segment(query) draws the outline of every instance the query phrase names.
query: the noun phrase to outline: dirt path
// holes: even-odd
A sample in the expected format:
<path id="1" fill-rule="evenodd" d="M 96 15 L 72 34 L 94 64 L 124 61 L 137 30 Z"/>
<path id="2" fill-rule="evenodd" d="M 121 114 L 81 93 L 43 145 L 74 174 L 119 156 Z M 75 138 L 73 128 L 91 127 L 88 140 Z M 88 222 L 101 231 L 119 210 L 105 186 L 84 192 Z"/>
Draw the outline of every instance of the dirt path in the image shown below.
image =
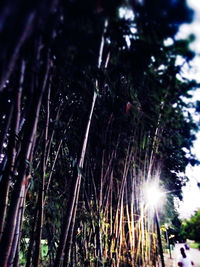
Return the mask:
<path id="1" fill-rule="evenodd" d="M 172 258 L 170 260 L 170 256 L 167 254 L 164 255 L 165 263 L 165 267 L 174 267 L 173 262 L 174 264 L 174 259 L 172 254 Z"/>
<path id="2" fill-rule="evenodd" d="M 180 248 L 185 246 L 183 245 L 185 244 L 176 244 L 176 245 L 173 251 L 172 252 L 172 258 L 171 260 L 168 254 L 163 255 L 165 256 L 165 267 L 176 267 L 178 266 L 177 263 L 180 256 Z M 189 253 L 192 260 L 194 263 L 194 267 L 200 267 L 200 252 L 199 250 L 190 248 L 189 252 L 187 250 L 186 253 Z"/>

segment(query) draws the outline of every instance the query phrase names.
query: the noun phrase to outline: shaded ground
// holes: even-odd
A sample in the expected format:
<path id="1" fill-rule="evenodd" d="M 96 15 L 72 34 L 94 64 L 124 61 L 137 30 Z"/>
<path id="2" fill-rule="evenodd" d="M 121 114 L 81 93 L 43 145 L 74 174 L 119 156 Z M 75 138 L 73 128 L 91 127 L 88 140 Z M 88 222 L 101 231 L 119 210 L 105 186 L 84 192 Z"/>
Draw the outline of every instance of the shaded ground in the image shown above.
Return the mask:
<path id="1" fill-rule="evenodd" d="M 173 251 L 172 252 L 172 258 L 171 260 L 168 254 L 163 255 L 165 256 L 165 267 L 176 267 L 178 266 L 177 263 L 180 256 L 180 248 L 184 246 L 184 244 L 176 244 L 176 245 Z M 190 256 L 194 263 L 194 267 L 200 267 L 200 252 L 199 250 L 190 248 L 189 252 L 186 253 L 190 253 Z"/>

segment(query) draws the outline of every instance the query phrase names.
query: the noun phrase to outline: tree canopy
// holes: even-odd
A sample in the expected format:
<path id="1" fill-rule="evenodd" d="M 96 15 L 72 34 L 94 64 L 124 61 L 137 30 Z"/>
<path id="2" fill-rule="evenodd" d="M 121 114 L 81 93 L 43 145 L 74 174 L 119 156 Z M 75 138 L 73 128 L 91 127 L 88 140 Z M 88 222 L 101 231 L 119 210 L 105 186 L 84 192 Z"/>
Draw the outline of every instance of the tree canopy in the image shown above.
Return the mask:
<path id="1" fill-rule="evenodd" d="M 200 210 L 196 211 L 194 215 L 188 220 L 183 220 L 181 227 L 181 229 L 180 236 L 184 239 L 188 239 L 196 241 L 196 242 L 200 242 L 200 236 L 199 232 L 200 230 Z"/>

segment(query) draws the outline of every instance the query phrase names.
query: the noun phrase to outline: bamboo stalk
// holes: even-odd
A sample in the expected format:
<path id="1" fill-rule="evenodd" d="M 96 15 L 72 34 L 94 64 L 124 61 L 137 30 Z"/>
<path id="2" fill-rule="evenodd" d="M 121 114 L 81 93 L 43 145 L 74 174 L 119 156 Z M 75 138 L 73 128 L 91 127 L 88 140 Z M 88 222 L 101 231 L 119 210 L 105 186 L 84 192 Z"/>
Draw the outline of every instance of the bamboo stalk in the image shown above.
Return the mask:
<path id="1" fill-rule="evenodd" d="M 30 267 L 31 266 L 31 262 L 33 251 L 33 249 L 35 241 L 35 236 L 37 224 L 38 216 L 38 209 L 36 206 L 34 213 L 34 218 L 32 226 L 32 228 L 30 236 L 29 245 L 26 258 L 26 267 Z M 38 194 L 36 197 L 36 203 L 38 203 L 37 198 L 38 198 Z"/>
<path id="2" fill-rule="evenodd" d="M 43 144 L 43 152 L 41 168 L 41 183 L 39 191 L 38 204 L 39 211 L 38 215 L 37 226 L 37 230 L 35 249 L 35 253 L 33 261 L 33 266 L 36 267 L 40 264 L 40 252 L 42 233 L 43 222 L 44 212 L 45 190 L 45 181 L 46 167 L 48 162 L 47 159 L 47 147 L 48 141 L 49 123 L 50 111 L 49 111 L 51 87 L 50 83 L 47 90 L 46 109 L 46 115 L 45 128 Z"/>
<path id="3" fill-rule="evenodd" d="M 17 141 L 16 139 L 18 135 L 19 131 L 19 127 L 21 108 L 21 104 L 22 88 L 24 80 L 25 67 L 25 63 L 26 62 L 22 61 L 20 77 L 19 86 L 15 99 L 14 110 L 12 126 L 11 133 L 10 141 L 8 145 L 8 159 L 5 172 L 2 178 L 0 190 L 0 200 L 1 204 L 0 211 L 0 241 L 2 236 L 3 232 L 4 225 L 8 202 L 8 196 L 10 187 L 11 179 L 12 174 L 13 176 L 15 162 L 16 158 L 17 148 Z"/>
<path id="4" fill-rule="evenodd" d="M 96 91 L 94 91 L 91 107 L 89 117 L 86 128 L 85 136 L 84 137 L 82 149 L 79 162 L 78 165 L 78 173 L 74 188 L 73 195 L 70 205 L 68 213 L 64 225 L 62 234 L 58 248 L 55 262 L 54 267 L 60 267 L 63 256 L 64 250 L 65 248 L 70 226 L 73 216 L 76 216 L 77 207 L 78 203 L 78 198 L 80 190 L 82 175 L 82 171 L 84 164 L 85 157 L 88 140 L 90 127 L 93 113 L 97 98 L 97 94 L 99 90 L 99 87 L 97 79 L 96 81 Z M 101 66 L 102 59 L 103 55 L 104 41 L 105 43 L 104 37 L 108 24 L 108 20 L 105 20 L 104 28 L 101 41 L 99 54 L 98 63 L 98 68 L 102 67 Z M 73 233 L 73 229 L 74 225 L 72 228 Z"/>
<path id="5" fill-rule="evenodd" d="M 28 119 L 27 117 L 26 131 L 25 138 L 24 136 L 20 158 L 20 163 L 18 171 L 19 172 L 18 179 L 15 185 L 12 196 L 10 207 L 8 214 L 7 221 L 0 245 L 0 249 L 2 252 L 0 256 L 0 264 L 2 267 L 6 267 L 10 253 L 14 235 L 15 227 L 19 206 L 21 189 L 24 182 L 26 172 L 27 168 L 27 160 L 29 160 L 32 147 L 37 127 L 39 113 L 42 101 L 42 99 L 49 73 L 50 65 L 49 56 L 48 56 L 46 72 L 44 78 L 41 90 L 35 94 L 36 96 L 32 103 L 32 108 L 30 111 Z"/>
<path id="6" fill-rule="evenodd" d="M 19 209 L 18 213 L 17 220 L 15 228 L 15 233 L 13 241 L 12 248 L 10 254 L 8 263 L 8 267 L 13 267 L 14 261 L 16 254 L 17 248 L 19 244 L 20 232 L 21 224 L 23 215 L 24 207 L 25 197 L 24 199 L 25 193 L 25 183 L 21 191 L 20 200 Z"/>
<path id="7" fill-rule="evenodd" d="M 5 88 L 5 84 L 7 80 L 9 80 L 10 77 L 14 69 L 22 46 L 30 34 L 32 30 L 33 25 L 35 18 L 35 12 L 31 12 L 27 17 L 27 18 L 23 32 L 22 32 L 18 42 L 12 54 L 8 63 L 8 66 L 5 73 L 4 72 L 3 76 L 0 81 L 0 92 L 2 92 Z"/>

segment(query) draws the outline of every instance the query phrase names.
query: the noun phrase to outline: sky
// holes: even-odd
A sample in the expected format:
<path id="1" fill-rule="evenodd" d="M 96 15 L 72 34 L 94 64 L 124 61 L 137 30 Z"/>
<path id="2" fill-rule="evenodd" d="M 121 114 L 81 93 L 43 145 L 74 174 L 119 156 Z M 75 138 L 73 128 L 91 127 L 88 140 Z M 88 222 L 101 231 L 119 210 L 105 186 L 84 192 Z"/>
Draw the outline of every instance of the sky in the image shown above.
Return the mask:
<path id="1" fill-rule="evenodd" d="M 182 25 L 178 34 L 176 38 L 183 38 L 187 37 L 191 33 L 195 34 L 196 40 L 189 46 L 197 54 L 190 64 L 190 68 L 185 66 L 182 71 L 185 77 L 196 80 L 200 83 L 200 1 L 196 0 L 188 0 L 188 5 L 195 11 L 194 20 L 191 24 L 186 24 Z M 200 166 L 188 166 L 186 169 L 186 175 L 189 179 L 189 181 L 185 187 L 183 187 L 183 201 L 178 203 L 178 210 L 180 214 L 180 218 L 184 218 L 189 219 L 196 209 L 200 208 L 200 189 L 197 185 L 197 182 L 200 182 Z M 200 131 L 196 135 L 197 139 L 194 142 L 193 146 L 191 150 L 194 155 L 200 160 Z M 200 87 L 193 94 L 192 101 L 200 100 Z M 192 109 L 191 111 L 196 122 L 200 122 L 200 118 L 199 114 L 195 114 Z"/>

